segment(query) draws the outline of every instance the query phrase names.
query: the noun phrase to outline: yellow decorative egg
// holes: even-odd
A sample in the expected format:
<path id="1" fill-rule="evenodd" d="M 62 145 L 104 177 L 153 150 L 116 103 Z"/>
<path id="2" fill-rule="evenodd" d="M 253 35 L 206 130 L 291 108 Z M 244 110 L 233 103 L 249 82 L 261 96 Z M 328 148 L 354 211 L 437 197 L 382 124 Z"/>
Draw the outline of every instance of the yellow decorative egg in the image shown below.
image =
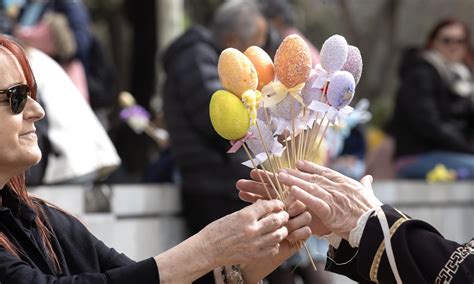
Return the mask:
<path id="1" fill-rule="evenodd" d="M 211 122 L 214 128 L 219 135 L 228 140 L 236 140 L 245 136 L 249 128 L 250 122 L 249 111 L 238 97 L 231 93 L 223 90 L 219 90 L 214 93 L 210 102 L 210 116 Z"/>
<path id="2" fill-rule="evenodd" d="M 298 84 L 306 82 L 310 74 L 312 66 L 312 61 L 309 49 L 305 41 L 300 36 L 293 34 L 286 37 L 277 49 L 274 60 L 275 66 L 275 72 L 278 79 L 282 83 L 289 88 L 295 87 Z"/>
<path id="3" fill-rule="evenodd" d="M 258 90 L 261 90 L 264 86 L 273 81 L 275 74 L 274 69 L 274 65 L 269 55 L 261 48 L 257 46 L 250 46 L 244 53 L 250 60 L 253 64 L 257 72 L 258 78 Z"/>
<path id="4" fill-rule="evenodd" d="M 257 72 L 251 61 L 243 53 L 236 49 L 232 48 L 227 48 L 220 55 L 218 63 L 218 71 L 220 80 L 224 88 L 230 92 L 240 97 L 244 91 L 251 89 L 256 90 L 258 83 L 258 79 Z"/>

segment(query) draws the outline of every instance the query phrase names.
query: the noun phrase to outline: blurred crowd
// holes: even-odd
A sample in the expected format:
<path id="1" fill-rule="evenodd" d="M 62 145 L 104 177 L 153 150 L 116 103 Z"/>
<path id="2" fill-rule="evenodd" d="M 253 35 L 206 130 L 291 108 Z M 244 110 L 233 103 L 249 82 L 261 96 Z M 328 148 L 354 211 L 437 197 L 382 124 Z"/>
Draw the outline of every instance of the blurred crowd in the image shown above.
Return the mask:
<path id="1" fill-rule="evenodd" d="M 246 159 L 244 153 L 226 154 L 229 144 L 215 133 L 210 123 L 208 106 L 211 95 L 221 88 L 217 71 L 219 53 L 225 48 L 232 47 L 243 51 L 252 44 L 262 47 L 272 56 L 284 37 L 294 33 L 305 35 L 296 26 L 294 10 L 289 0 L 229 0 L 220 5 L 207 25 L 194 23 L 164 50 L 157 50 L 157 16 L 154 1 L 124 1 L 123 11 L 128 17 L 133 34 L 129 80 L 129 93 L 120 93 L 117 75 L 102 43 L 92 31 L 89 10 L 80 0 L 2 0 L 0 6 L 0 31 L 13 37 L 26 47 L 38 84 L 39 100 L 48 115 L 37 126 L 44 159 L 27 176 L 29 184 L 172 182 L 179 184 L 183 191 L 184 213 L 191 231 L 196 233 L 213 220 L 244 207 L 244 203 L 238 199 L 235 181 L 249 176 L 249 170 L 240 164 Z M 474 179 L 474 59 L 470 29 L 461 21 L 453 18 L 442 21 L 428 34 L 424 46 L 404 49 L 399 66 L 399 82 L 392 118 L 383 130 L 383 138 L 369 154 L 367 148 L 367 124 L 370 118 L 368 101 L 360 101 L 354 114 L 345 125 L 330 131 L 322 155 L 325 164 L 357 180 L 368 172 L 379 178 L 402 178 L 438 181 Z M 307 272 L 300 257 L 269 277 L 270 283 L 289 283 L 296 266 L 303 280 L 324 282 L 324 276 Z M 319 60 L 318 45 L 305 38 L 311 50 L 314 66 Z M 163 67 L 165 80 L 163 84 L 157 82 L 156 63 Z M 152 99 L 157 93 L 161 94 L 162 108 L 152 108 Z"/>

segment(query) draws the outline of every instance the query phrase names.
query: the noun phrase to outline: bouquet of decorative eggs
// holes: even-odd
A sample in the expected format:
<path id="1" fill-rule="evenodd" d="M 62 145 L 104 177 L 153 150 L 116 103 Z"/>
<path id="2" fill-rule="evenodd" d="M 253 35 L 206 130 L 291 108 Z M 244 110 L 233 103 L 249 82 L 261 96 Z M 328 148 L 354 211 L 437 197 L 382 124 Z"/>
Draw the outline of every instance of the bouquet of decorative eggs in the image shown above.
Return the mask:
<path id="1" fill-rule="evenodd" d="M 232 143 L 228 153 L 233 153 L 242 147 L 250 159 L 242 164 L 254 168 L 261 167 L 267 175 L 276 173 L 280 168 L 295 168 L 296 160 L 315 160 L 320 147 L 328 128 L 346 119 L 353 109 L 347 105 L 352 101 L 362 70 L 362 58 L 358 48 L 348 45 L 344 37 L 337 35 L 332 36 L 325 41 L 320 51 L 320 62 L 313 70 L 310 52 L 306 43 L 299 35 L 289 35 L 283 41 L 277 50 L 273 61 L 265 51 L 256 46 L 251 46 L 243 53 L 233 48 L 227 48 L 220 55 L 218 65 L 219 77 L 224 90 L 215 91 L 210 102 L 210 116 L 212 124 L 217 133 Z M 277 183 L 270 185 L 283 200 L 287 194 L 287 189 Z"/>
<path id="2" fill-rule="evenodd" d="M 346 118 L 352 110 L 348 105 L 351 101 L 362 72 L 362 59 L 358 48 L 347 44 L 345 38 L 339 35 L 332 36 L 325 41 L 320 51 L 320 62 L 313 70 L 309 48 L 305 41 L 297 35 L 291 35 L 285 38 L 277 50 L 273 62 L 266 52 L 259 47 L 251 46 L 244 53 L 232 48 L 225 49 L 220 55 L 218 65 L 219 76 L 224 89 L 214 93 L 210 103 L 210 118 L 215 130 L 223 137 L 231 141 L 230 154 L 243 147 L 250 158 L 244 164 L 250 167 L 260 167 L 274 172 L 283 167 L 294 168 L 297 160 L 315 160 L 321 143 L 328 128 Z"/>

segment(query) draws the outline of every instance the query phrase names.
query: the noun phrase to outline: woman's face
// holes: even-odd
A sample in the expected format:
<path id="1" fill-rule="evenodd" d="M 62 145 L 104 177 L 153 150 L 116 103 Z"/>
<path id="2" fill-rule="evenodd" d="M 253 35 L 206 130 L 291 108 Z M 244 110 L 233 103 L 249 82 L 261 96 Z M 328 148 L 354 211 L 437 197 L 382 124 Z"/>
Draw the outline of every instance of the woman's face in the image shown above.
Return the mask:
<path id="1" fill-rule="evenodd" d="M 41 158 L 41 152 L 38 146 L 37 140 L 36 129 L 34 123 L 44 117 L 44 111 L 40 105 L 30 97 L 28 97 L 24 110 L 18 114 L 14 114 L 11 109 L 7 95 L 2 93 L 0 96 L 0 170 L 2 175 L 16 175 L 39 162 Z M 26 84 L 26 80 L 20 65 L 12 53 L 3 47 L 0 47 L 0 90 L 5 90 L 12 86 L 19 84 Z"/>
<path id="2" fill-rule="evenodd" d="M 434 41 L 433 47 L 443 56 L 448 60 L 454 62 L 460 62 L 464 57 L 467 51 L 467 40 L 464 28 L 458 24 L 452 24 L 441 29 Z"/>

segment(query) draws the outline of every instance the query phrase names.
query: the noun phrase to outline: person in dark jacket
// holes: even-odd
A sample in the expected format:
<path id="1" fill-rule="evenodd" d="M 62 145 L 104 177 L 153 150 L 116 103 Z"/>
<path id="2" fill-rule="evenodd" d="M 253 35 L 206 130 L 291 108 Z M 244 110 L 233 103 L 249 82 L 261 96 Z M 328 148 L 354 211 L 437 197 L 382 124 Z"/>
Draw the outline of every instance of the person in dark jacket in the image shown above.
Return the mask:
<path id="1" fill-rule="evenodd" d="M 409 49 L 403 54 L 400 70 L 401 83 L 396 98 L 395 108 L 389 131 L 394 136 L 396 144 L 395 158 L 399 176 L 403 178 L 425 178 L 426 174 L 438 164 L 442 164 L 451 169 L 456 170 L 461 178 L 474 179 L 474 80 L 472 72 L 474 67 L 469 37 L 470 33 L 466 25 L 456 20 L 446 20 L 439 23 L 430 34 L 423 50 Z"/>
<path id="2" fill-rule="evenodd" d="M 24 171 L 38 163 L 41 158 L 41 152 L 38 146 L 35 124 L 45 116 L 44 111 L 36 100 L 36 83 L 30 66 L 23 50 L 18 44 L 6 37 L 0 35 L 0 147 L 0 280 L 2 284 L 45 283 L 190 283 L 209 271 L 219 267 L 224 279 L 238 275 L 246 281 L 256 283 L 296 250 L 289 242 L 305 240 L 311 234 L 308 225 L 312 217 L 302 205 L 295 202 L 287 205 L 290 214 L 284 211 L 285 205 L 277 200 L 259 202 L 210 224 L 198 233 L 163 253 L 140 262 L 136 262 L 108 247 L 92 235 L 80 221 L 47 202 L 29 195 L 26 188 Z"/>
<path id="3" fill-rule="evenodd" d="M 214 92 L 222 88 L 219 79 L 217 68 L 219 55 L 224 48 L 233 47 L 243 51 L 251 45 L 263 45 L 266 37 L 266 22 L 253 1 L 226 1 L 218 8 L 213 20 L 212 31 L 200 26 L 193 26 L 170 45 L 162 58 L 167 77 L 164 87 L 164 108 L 165 118 L 171 141 L 171 145 L 182 179 L 183 207 L 186 220 L 192 233 L 196 233 L 208 223 L 245 206 L 239 199 L 235 191 L 235 180 L 249 176 L 249 170 L 240 163 L 249 159 L 242 150 L 232 155 L 225 152 L 231 147 L 228 141 L 220 137 L 213 128 L 209 116 L 209 102 Z"/>
<path id="4" fill-rule="evenodd" d="M 461 244 L 446 239 L 428 223 L 413 219 L 395 208 L 381 203 L 375 196 L 371 187 L 372 177 L 367 175 L 359 182 L 328 168 L 306 161 L 298 161 L 296 169 L 288 169 L 278 174 L 279 181 L 288 186 L 292 196 L 305 204 L 313 215 L 311 227 L 313 233 L 329 240 L 331 245 L 328 252 L 327 270 L 344 275 L 360 283 L 474 283 L 474 240 Z M 255 170 L 250 174 L 254 180 L 241 180 L 237 183 L 242 199 L 251 202 L 265 197 L 265 191 Z"/>

